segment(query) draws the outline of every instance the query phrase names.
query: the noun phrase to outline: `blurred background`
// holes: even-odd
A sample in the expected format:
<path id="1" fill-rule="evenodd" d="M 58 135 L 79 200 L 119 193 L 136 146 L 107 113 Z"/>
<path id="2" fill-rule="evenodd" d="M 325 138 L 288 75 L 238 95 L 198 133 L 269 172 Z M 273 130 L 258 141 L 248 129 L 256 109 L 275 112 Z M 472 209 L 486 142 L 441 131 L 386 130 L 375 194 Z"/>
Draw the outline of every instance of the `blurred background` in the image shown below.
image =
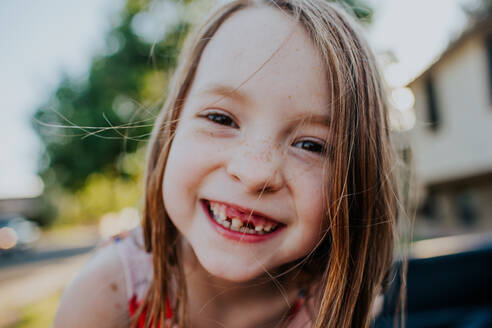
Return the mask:
<path id="1" fill-rule="evenodd" d="M 167 87 L 182 44 L 189 31 L 219 0 L 101 0 L 69 1 L 2 0 L 0 4 L 0 291 L 0 327 L 49 327 L 62 290 L 101 241 L 138 225 L 143 183 L 145 148 L 154 120 L 165 99 Z M 492 327 L 491 287 L 492 239 L 492 0 L 345 0 L 363 25 L 388 83 L 391 106 L 391 122 L 396 147 L 402 156 L 402 163 L 395 163 L 395 167 L 403 168 L 404 205 L 408 208 L 407 218 L 415 218 L 414 223 L 401 226 L 412 243 L 409 277 L 408 322 L 410 327 Z M 381 319 L 376 323 L 382 326 L 391 319 Z"/>

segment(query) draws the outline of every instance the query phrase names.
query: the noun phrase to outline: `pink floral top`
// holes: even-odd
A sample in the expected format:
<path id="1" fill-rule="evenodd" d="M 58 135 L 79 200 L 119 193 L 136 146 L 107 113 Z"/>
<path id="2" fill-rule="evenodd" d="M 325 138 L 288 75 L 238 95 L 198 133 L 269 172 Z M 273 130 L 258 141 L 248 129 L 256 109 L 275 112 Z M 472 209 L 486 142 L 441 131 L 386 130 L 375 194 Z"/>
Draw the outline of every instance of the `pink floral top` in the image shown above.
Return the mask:
<path id="1" fill-rule="evenodd" d="M 141 228 L 137 228 L 129 233 L 114 238 L 114 242 L 123 267 L 127 294 L 128 309 L 130 317 L 134 315 L 138 309 L 153 279 L 153 271 L 152 254 L 145 252 L 143 238 Z M 306 327 L 306 311 L 304 305 L 305 300 L 304 291 L 301 291 L 297 300 L 292 307 L 289 314 L 290 320 L 289 327 Z M 168 298 L 166 305 L 166 319 L 169 320 L 174 315 Z M 138 327 L 144 327 L 145 317 L 145 309 L 138 320 Z M 298 322 L 303 324 L 299 326 Z"/>

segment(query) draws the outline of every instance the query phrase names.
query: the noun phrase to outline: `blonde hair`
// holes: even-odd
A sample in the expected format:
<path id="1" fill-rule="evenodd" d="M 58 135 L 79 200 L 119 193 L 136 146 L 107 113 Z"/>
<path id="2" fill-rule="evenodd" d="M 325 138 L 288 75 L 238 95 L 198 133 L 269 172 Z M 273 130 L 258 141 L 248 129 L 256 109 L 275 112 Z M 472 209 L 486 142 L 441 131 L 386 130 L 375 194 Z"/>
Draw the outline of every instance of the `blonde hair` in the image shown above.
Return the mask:
<path id="1" fill-rule="evenodd" d="M 163 324 L 170 283 L 178 288 L 173 296 L 174 321 L 181 327 L 187 327 L 187 294 L 178 244 L 179 234 L 166 213 L 162 198 L 162 182 L 170 147 L 182 108 L 202 54 L 209 41 L 225 20 L 239 10 L 254 6 L 270 6 L 290 14 L 304 27 L 322 58 L 330 81 L 328 93 L 332 98 L 330 137 L 332 147 L 329 170 L 326 175 L 325 198 L 326 216 L 329 223 L 327 234 L 320 246 L 311 254 L 307 265 L 315 272 L 320 282 L 320 293 L 315 303 L 318 311 L 314 319 L 314 327 L 368 327 L 370 320 L 371 305 L 392 265 L 395 223 L 398 214 L 397 205 L 398 197 L 396 179 L 392 169 L 393 156 L 390 144 L 387 107 L 383 86 L 372 54 L 352 19 L 339 8 L 325 0 L 238 0 L 227 4 L 214 13 L 196 33 L 189 38 L 173 81 L 167 101 L 157 120 L 150 145 L 147 169 L 143 226 L 146 250 L 153 253 L 154 279 L 135 319 L 145 312 L 146 326 Z"/>

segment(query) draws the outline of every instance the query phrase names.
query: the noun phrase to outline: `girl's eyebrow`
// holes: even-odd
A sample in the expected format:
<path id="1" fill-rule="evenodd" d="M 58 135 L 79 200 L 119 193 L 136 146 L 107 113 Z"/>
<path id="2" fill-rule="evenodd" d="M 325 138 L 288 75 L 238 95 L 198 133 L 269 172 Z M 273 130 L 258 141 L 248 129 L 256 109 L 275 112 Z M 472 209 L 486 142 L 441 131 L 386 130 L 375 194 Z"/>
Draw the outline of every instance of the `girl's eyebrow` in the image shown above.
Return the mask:
<path id="1" fill-rule="evenodd" d="M 214 83 L 205 87 L 201 89 L 196 93 L 199 95 L 204 94 L 208 94 L 220 96 L 222 98 L 229 98 L 241 103 L 245 104 L 249 102 L 249 97 L 238 89 L 230 86 L 219 84 Z"/>
<path id="2" fill-rule="evenodd" d="M 324 114 L 314 113 L 308 112 L 310 113 L 301 113 L 288 120 L 290 121 L 297 124 L 301 123 L 302 124 L 311 124 L 322 125 L 328 127 L 330 126 L 330 118 L 329 114 Z"/>

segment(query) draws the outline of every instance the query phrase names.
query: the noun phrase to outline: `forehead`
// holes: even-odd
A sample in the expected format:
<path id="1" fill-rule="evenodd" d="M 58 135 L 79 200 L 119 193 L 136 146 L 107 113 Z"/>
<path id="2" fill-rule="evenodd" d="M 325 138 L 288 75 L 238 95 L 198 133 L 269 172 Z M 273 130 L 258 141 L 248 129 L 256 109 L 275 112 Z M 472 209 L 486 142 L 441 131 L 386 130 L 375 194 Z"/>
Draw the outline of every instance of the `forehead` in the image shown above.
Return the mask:
<path id="1" fill-rule="evenodd" d="M 208 89 L 214 85 L 225 85 L 236 89 L 254 102 L 258 101 L 275 107 L 285 105 L 301 109 L 307 108 L 318 113 L 326 110 L 328 103 L 328 85 L 326 72 L 319 53 L 313 44 L 304 28 L 289 15 L 279 10 L 268 7 L 243 9 L 229 17 L 218 30 L 205 49 L 200 61 L 193 84 L 191 93 L 198 92 Z"/>

